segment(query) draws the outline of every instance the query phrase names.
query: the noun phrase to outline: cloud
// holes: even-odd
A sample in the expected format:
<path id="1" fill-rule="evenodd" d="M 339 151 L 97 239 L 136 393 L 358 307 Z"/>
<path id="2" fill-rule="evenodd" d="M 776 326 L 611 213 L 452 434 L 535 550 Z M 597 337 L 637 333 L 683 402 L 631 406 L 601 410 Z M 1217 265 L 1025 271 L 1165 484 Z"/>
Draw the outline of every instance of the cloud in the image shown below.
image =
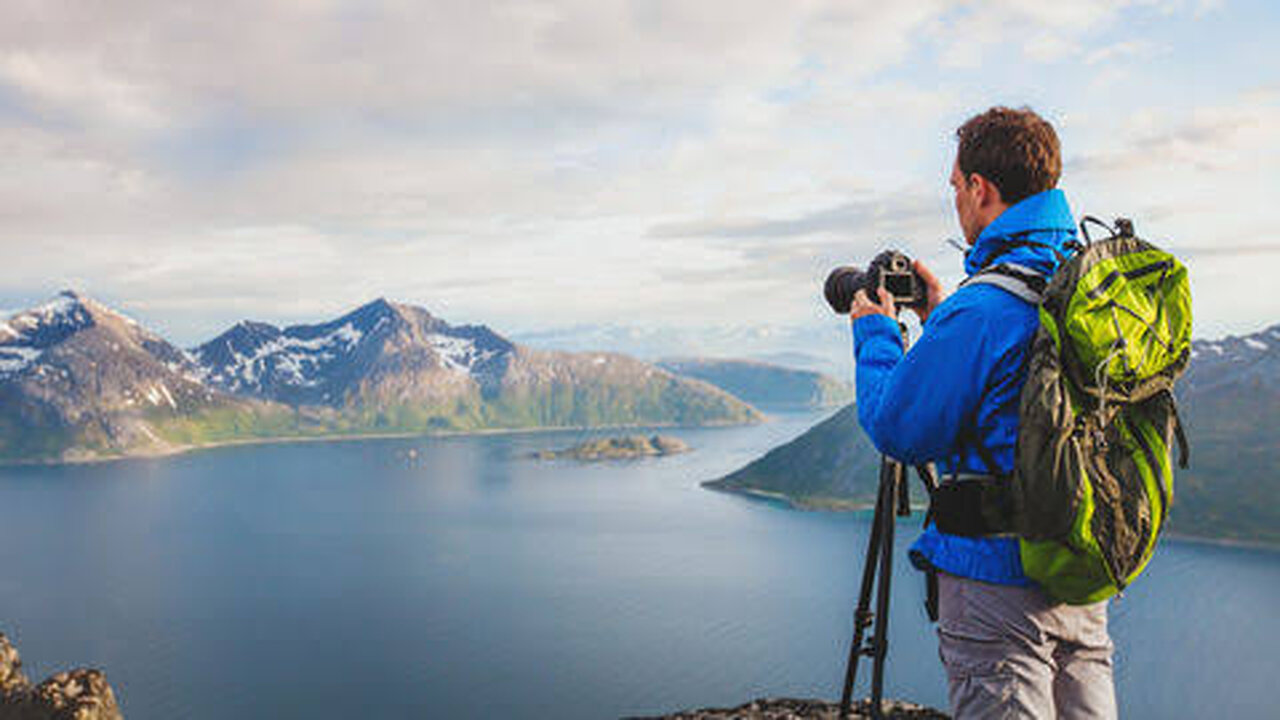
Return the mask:
<path id="1" fill-rule="evenodd" d="M 1105 45 L 1089 52 L 1085 55 L 1084 62 L 1089 65 L 1097 65 L 1101 63 L 1138 58 L 1149 57 L 1157 50 L 1154 44 L 1147 40 L 1135 39 Z"/>
<path id="2" fill-rule="evenodd" d="M 879 195 L 861 198 L 783 218 L 731 218 L 656 225 L 650 229 L 650 236 L 656 238 L 679 238 L 683 237 L 724 238 L 747 241 L 763 239 L 781 239 L 820 236 L 834 236 L 841 239 L 882 235 L 911 235 L 935 230 L 939 216 L 945 217 L 947 209 L 940 191 L 932 195 Z"/>
<path id="3" fill-rule="evenodd" d="M 1178 246 L 1174 248 L 1178 253 L 1193 256 L 1211 256 L 1216 255 L 1237 257 L 1280 253 L 1280 243 L 1261 243 L 1259 244 L 1232 244 L 1199 246 L 1191 245 Z"/>
<path id="4" fill-rule="evenodd" d="M 70 283 L 141 310 L 179 336 L 197 339 L 244 315 L 277 321 L 322 316 L 380 295 L 424 304 L 450 318 L 528 327 L 629 317 L 705 323 L 743 314 L 780 321 L 815 310 L 812 283 L 831 263 L 855 261 L 891 241 L 944 263 L 940 239 L 955 232 L 944 184 L 953 125 L 992 95 L 1022 97 L 1088 63 L 1105 69 L 1144 52 L 1144 41 L 1110 39 L 1111 53 L 1098 53 L 1091 41 L 1147 6 L 1134 3 L 934 0 L 906 3 L 855 0 L 656 2 L 569 0 L 562 2 L 226 2 L 202 13 L 180 3 L 137 0 L 93 5 L 44 0 L 0 4 L 0 198 L 0 285 L 5 297 L 40 296 Z M 1224 179 L 1250 157 L 1238 139 L 1262 133 L 1274 117 L 1251 122 L 1246 99 L 1231 113 L 1166 117 L 1079 145 L 1071 174 L 1119 192 L 1106 198 L 1166 210 L 1166 228 L 1199 201 L 1180 191 L 1142 195 L 1125 188 L 1152 186 L 1171 164 Z M 1256 230 L 1240 220 L 1230 236 L 1256 244 Z M 953 71 L 950 67 L 967 52 L 977 72 Z"/>

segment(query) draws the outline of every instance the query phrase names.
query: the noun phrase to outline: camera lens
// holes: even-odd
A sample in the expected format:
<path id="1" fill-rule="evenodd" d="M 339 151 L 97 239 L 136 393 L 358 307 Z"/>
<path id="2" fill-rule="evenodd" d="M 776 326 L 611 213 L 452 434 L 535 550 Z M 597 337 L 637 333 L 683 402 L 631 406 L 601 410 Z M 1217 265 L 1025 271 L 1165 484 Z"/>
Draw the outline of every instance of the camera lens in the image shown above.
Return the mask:
<path id="1" fill-rule="evenodd" d="M 851 266 L 842 266 L 834 269 L 829 275 L 824 286 L 824 297 L 835 313 L 845 314 L 850 311 L 853 298 L 860 286 L 865 274 L 859 268 Z"/>

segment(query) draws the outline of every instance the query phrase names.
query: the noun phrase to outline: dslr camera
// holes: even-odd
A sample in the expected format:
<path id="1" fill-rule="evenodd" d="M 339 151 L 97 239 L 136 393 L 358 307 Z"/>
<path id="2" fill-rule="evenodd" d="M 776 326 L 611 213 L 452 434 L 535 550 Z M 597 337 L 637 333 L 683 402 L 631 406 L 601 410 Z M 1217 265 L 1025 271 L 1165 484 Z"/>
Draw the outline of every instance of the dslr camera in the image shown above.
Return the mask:
<path id="1" fill-rule="evenodd" d="M 897 308 L 923 308 L 927 306 L 926 288 L 923 281 L 915 271 L 911 259 L 904 254 L 895 250 L 885 250 L 875 257 L 865 270 L 852 266 L 837 267 L 829 274 L 824 287 L 825 298 L 835 312 L 841 314 L 849 313 L 854 296 L 860 290 L 865 290 L 869 299 L 878 303 L 878 289 L 883 288 L 892 296 Z"/>

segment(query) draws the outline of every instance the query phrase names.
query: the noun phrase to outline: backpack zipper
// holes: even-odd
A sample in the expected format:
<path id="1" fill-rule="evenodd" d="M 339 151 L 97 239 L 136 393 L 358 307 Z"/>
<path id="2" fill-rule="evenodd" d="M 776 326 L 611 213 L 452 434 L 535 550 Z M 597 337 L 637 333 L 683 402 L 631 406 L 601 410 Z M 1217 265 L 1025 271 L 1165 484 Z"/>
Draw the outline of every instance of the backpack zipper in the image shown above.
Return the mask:
<path id="1" fill-rule="evenodd" d="M 1121 276 L 1128 280 L 1132 280 L 1158 271 L 1165 270 L 1172 266 L 1172 261 L 1165 259 L 1127 271 L 1114 270 L 1106 275 L 1094 288 L 1086 292 L 1086 297 L 1091 300 L 1097 299 Z"/>

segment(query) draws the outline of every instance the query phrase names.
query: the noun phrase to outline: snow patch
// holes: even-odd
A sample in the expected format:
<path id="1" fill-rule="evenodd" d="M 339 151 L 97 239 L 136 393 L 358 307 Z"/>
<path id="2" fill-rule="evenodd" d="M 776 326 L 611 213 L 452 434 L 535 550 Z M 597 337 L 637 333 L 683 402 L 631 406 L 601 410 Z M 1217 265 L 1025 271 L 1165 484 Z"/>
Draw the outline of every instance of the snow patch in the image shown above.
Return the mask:
<path id="1" fill-rule="evenodd" d="M 1252 337 L 1244 338 L 1244 343 L 1249 347 L 1258 350 L 1267 350 L 1269 346 L 1265 343 Z"/>
<path id="2" fill-rule="evenodd" d="M 164 403 L 176 410 L 178 409 L 177 405 L 172 395 L 164 383 L 157 385 L 149 386 L 146 391 L 146 398 L 153 406 L 158 406 Z"/>
<path id="3" fill-rule="evenodd" d="M 428 342 L 433 350 L 437 352 L 446 368 L 457 371 L 469 373 L 479 364 L 493 357 L 496 351 L 482 351 L 478 349 L 473 341 L 465 338 L 441 334 L 432 334 L 427 337 Z"/>
<path id="4" fill-rule="evenodd" d="M 308 339 L 282 335 L 257 347 L 249 356 L 233 350 L 233 366 L 211 376 L 213 380 L 220 380 L 224 375 L 231 377 L 233 386 L 238 387 L 258 385 L 264 372 L 271 371 L 281 376 L 280 380 L 286 384 L 303 387 L 313 387 L 320 384 L 323 378 L 315 377 L 323 368 L 323 364 L 350 350 L 363 339 L 363 332 L 352 323 L 348 322 L 328 333 Z"/>
<path id="5" fill-rule="evenodd" d="M 160 391 L 164 398 L 171 407 L 176 410 L 177 408 L 177 404 L 169 390 L 165 384 L 161 383 L 159 386 Z"/>
<path id="6" fill-rule="evenodd" d="M 14 374 L 20 372 L 33 363 L 44 353 L 42 349 L 25 346 L 0 346 L 0 376 Z"/>

